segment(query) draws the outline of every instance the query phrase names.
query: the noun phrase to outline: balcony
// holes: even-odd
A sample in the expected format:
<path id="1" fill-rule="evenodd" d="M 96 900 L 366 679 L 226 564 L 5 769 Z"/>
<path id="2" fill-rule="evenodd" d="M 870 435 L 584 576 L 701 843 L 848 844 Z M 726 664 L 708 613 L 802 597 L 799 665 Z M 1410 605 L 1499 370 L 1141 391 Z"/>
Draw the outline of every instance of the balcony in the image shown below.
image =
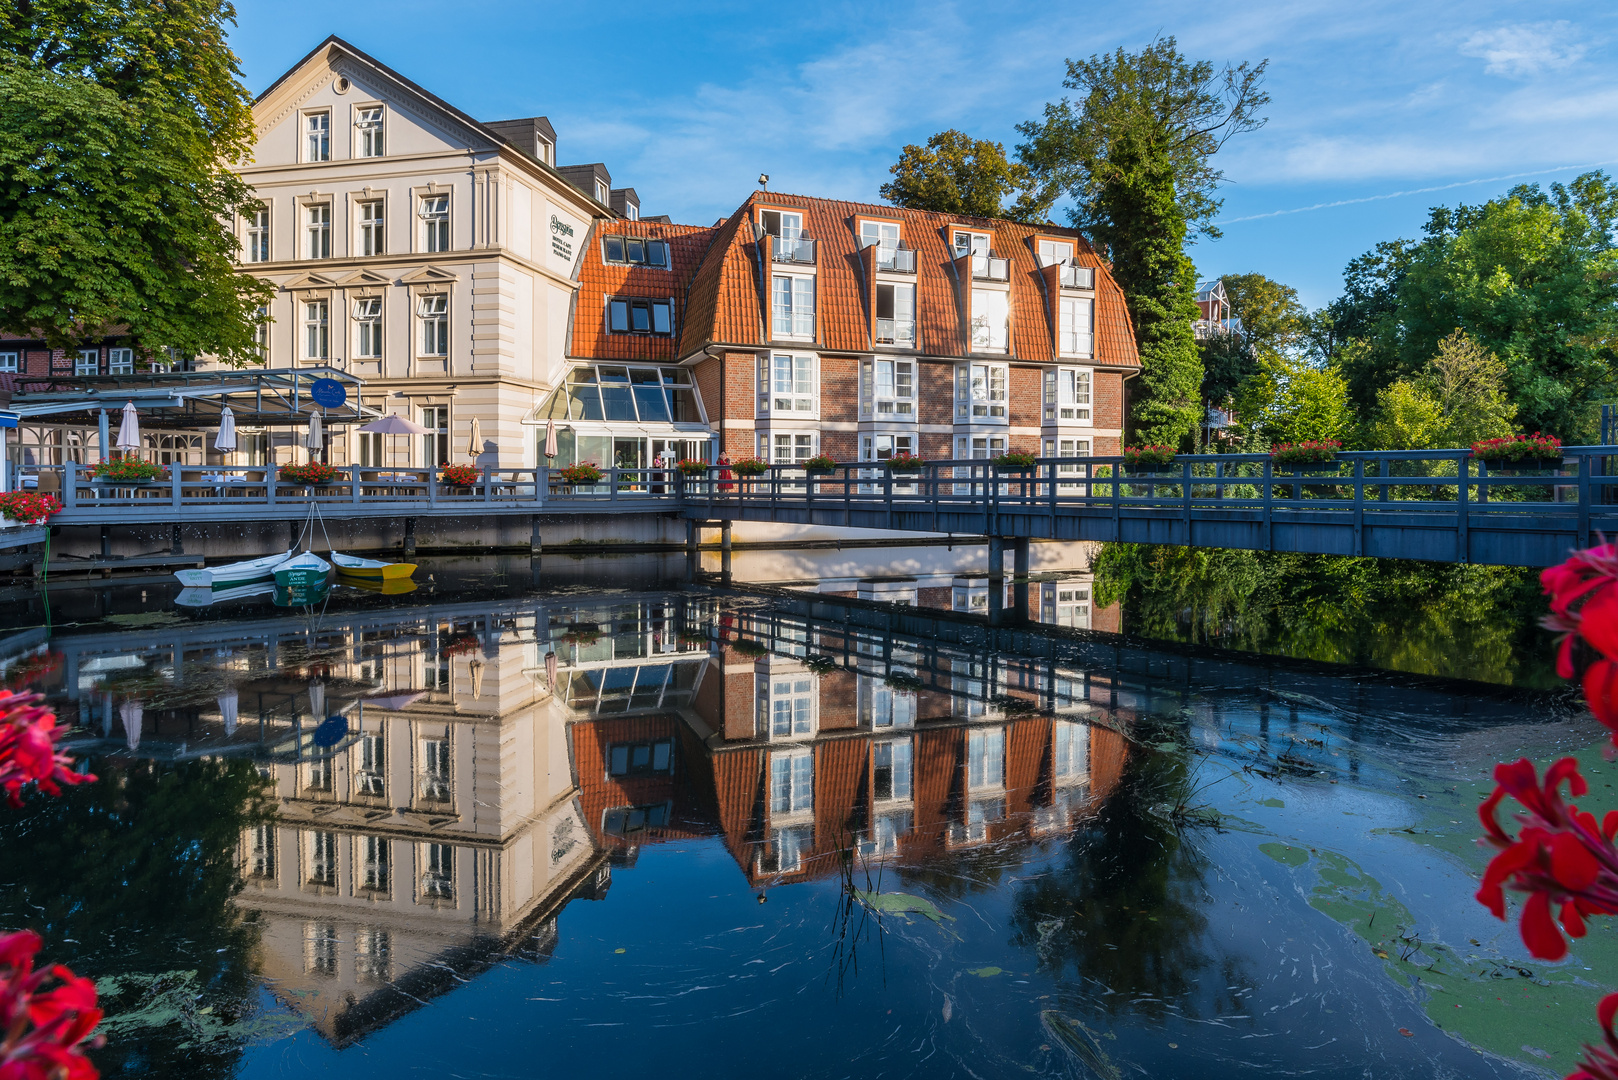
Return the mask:
<path id="1" fill-rule="evenodd" d="M 915 274 L 917 266 L 916 252 L 911 249 L 878 247 L 875 259 L 876 269 L 880 271 L 911 274 Z"/>
<path id="2" fill-rule="evenodd" d="M 901 320 L 878 318 L 876 322 L 875 343 L 881 345 L 890 345 L 911 348 L 915 346 L 915 324 L 913 320 Z"/>
<path id="3" fill-rule="evenodd" d="M 1080 289 L 1089 290 L 1094 289 L 1094 268 L 1071 265 L 1063 265 L 1059 272 L 1059 287 L 1065 289 Z"/>
<path id="4" fill-rule="evenodd" d="M 1009 263 L 1007 259 L 995 257 L 991 254 L 972 254 L 970 258 L 971 264 L 971 274 L 974 280 L 982 280 L 1004 282 L 1009 280 Z"/>
<path id="5" fill-rule="evenodd" d="M 801 236 L 789 238 L 778 237 L 773 238 L 771 246 L 772 260 L 777 263 L 804 265 L 816 265 L 816 240 Z"/>

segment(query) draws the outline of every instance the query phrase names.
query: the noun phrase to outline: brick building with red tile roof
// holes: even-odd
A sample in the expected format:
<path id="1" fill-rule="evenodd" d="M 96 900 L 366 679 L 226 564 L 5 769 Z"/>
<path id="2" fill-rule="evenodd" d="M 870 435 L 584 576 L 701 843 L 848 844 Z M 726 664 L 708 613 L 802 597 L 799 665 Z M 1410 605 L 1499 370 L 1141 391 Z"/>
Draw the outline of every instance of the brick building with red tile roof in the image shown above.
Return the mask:
<path id="1" fill-rule="evenodd" d="M 878 460 L 904 450 L 931 459 L 986 457 L 1014 449 L 1052 457 L 1116 453 L 1121 446 L 1125 380 L 1139 370 L 1132 327 L 1120 288 L 1084 237 L 1072 229 L 756 191 L 730 216 L 705 228 L 597 218 L 587 241 L 571 320 L 569 384 L 548 397 L 535 419 L 557 423 L 562 451 L 558 464 L 580 459 L 634 468 L 665 457 L 756 457 L 787 464 L 821 453 L 841 461 Z"/>

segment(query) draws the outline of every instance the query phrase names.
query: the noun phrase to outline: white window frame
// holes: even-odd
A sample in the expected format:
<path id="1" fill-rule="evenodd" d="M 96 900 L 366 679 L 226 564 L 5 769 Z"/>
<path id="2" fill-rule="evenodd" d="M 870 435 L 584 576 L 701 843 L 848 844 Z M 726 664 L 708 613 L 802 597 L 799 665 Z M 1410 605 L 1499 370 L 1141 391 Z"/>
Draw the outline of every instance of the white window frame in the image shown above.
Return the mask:
<path id="1" fill-rule="evenodd" d="M 20 354 L 15 351 L 0 352 L 0 373 L 17 373 L 20 369 Z"/>
<path id="2" fill-rule="evenodd" d="M 449 252 L 451 243 L 451 199 L 449 193 L 430 193 L 419 197 L 417 215 L 422 224 L 422 250 L 429 253 Z"/>
<path id="3" fill-rule="evenodd" d="M 1010 298 L 1009 291 L 1003 289 L 974 287 L 971 291 L 972 316 L 970 324 L 972 352 L 992 352 L 1001 353 L 1009 351 Z"/>
<path id="4" fill-rule="evenodd" d="M 759 456 L 762 460 L 775 464 L 800 466 L 818 453 L 818 434 L 814 432 L 794 431 L 776 431 L 772 432 L 760 432 L 758 436 Z"/>
<path id="5" fill-rule="evenodd" d="M 1064 424 L 1093 425 L 1093 401 L 1094 375 L 1092 370 L 1087 368 L 1062 367 L 1045 369 L 1042 377 L 1043 419 L 1045 424 Z"/>
<path id="6" fill-rule="evenodd" d="M 878 254 L 877 265 L 880 270 L 884 261 L 891 267 L 894 257 L 892 253 L 898 250 L 902 239 L 901 223 L 879 220 L 860 220 L 860 248 L 875 247 L 881 249 Z"/>
<path id="7" fill-rule="evenodd" d="M 814 738 L 818 733 L 818 679 L 809 671 L 761 671 L 756 674 L 757 723 L 761 736 L 769 741 L 794 741 Z"/>
<path id="8" fill-rule="evenodd" d="M 268 305 L 259 305 L 257 309 L 259 321 L 255 328 L 255 337 L 261 362 L 268 362 L 270 348 L 270 326 L 273 321 L 269 316 L 270 309 Z"/>
<path id="9" fill-rule="evenodd" d="M 330 360 L 330 303 L 329 299 L 302 300 L 304 335 L 304 359 L 309 360 Z"/>
<path id="10" fill-rule="evenodd" d="M 377 256 L 386 254 L 386 242 L 385 231 L 386 213 L 385 200 L 378 198 L 357 201 L 356 225 L 358 232 L 358 254 L 362 256 Z"/>
<path id="11" fill-rule="evenodd" d="M 385 110 L 382 104 L 355 106 L 356 151 L 355 158 L 379 158 L 385 156 Z"/>
<path id="12" fill-rule="evenodd" d="M 135 375 L 134 349 L 127 347 L 117 347 L 109 350 L 108 359 L 108 373 L 112 375 Z M 7 370 L 1 366 L 0 370 Z"/>
<path id="13" fill-rule="evenodd" d="M 449 329 L 448 294 L 444 292 L 422 293 L 416 297 L 416 316 L 421 329 L 418 337 L 419 355 L 425 357 L 447 357 L 449 353 Z"/>
<path id="14" fill-rule="evenodd" d="M 971 792 L 996 792 L 1005 790 L 1005 757 L 1006 731 L 1003 726 L 969 731 L 966 766 L 967 770 L 967 789 Z"/>
<path id="15" fill-rule="evenodd" d="M 803 747 L 771 751 L 768 756 L 769 766 L 769 802 L 770 820 L 775 823 L 785 819 L 811 819 L 814 811 L 814 755 L 812 747 Z"/>
<path id="16" fill-rule="evenodd" d="M 1040 267 L 1070 264 L 1075 255 L 1075 245 L 1070 241 L 1064 241 L 1041 237 L 1036 240 L 1036 253 Z"/>
<path id="17" fill-rule="evenodd" d="M 919 439 L 914 431 L 863 431 L 859 437 L 859 461 L 864 462 L 881 462 L 903 453 L 919 456 Z M 860 469 L 861 493 L 870 493 L 881 489 L 885 468 L 877 467 Z M 891 488 L 895 493 L 913 493 L 917 486 L 913 474 L 893 473 Z"/>
<path id="18" fill-rule="evenodd" d="M 331 136 L 331 110 L 311 110 L 303 114 L 303 146 L 305 163 L 327 162 L 332 160 Z"/>
<path id="19" fill-rule="evenodd" d="M 1007 363 L 973 362 L 956 365 L 955 415 L 957 421 L 975 424 L 1009 424 L 1009 367 Z"/>
<path id="20" fill-rule="evenodd" d="M 955 258 L 970 254 L 973 258 L 973 264 L 976 269 L 978 258 L 988 259 L 991 249 L 991 234 L 960 228 L 952 229 L 951 244 L 952 252 Z"/>
<path id="21" fill-rule="evenodd" d="M 355 889 L 357 893 L 385 894 L 391 892 L 391 842 L 386 836 L 362 835 L 354 838 Z"/>
<path id="22" fill-rule="evenodd" d="M 381 359 L 383 346 L 383 299 L 379 297 L 357 297 L 353 304 L 352 317 L 355 323 L 356 336 L 353 356 L 357 359 Z"/>
<path id="23" fill-rule="evenodd" d="M 271 261 L 271 243 L 270 210 L 267 206 L 246 217 L 245 236 L 245 249 L 246 261 L 250 263 L 259 263 Z"/>
<path id="24" fill-rule="evenodd" d="M 771 295 L 771 316 L 772 340 L 814 340 L 816 325 L 816 277 L 812 275 L 776 273 L 772 276 Z"/>
<path id="25" fill-rule="evenodd" d="M 92 376 L 101 374 L 100 361 L 100 348 L 93 349 L 81 349 L 76 352 L 74 364 L 74 376 Z"/>
<path id="26" fill-rule="evenodd" d="M 1058 313 L 1058 355 L 1088 358 L 1094 356 L 1094 299 L 1087 297 L 1061 295 L 1057 297 Z"/>
<path id="27" fill-rule="evenodd" d="M 884 731 L 914 727 L 916 720 L 916 694 L 912 691 L 899 690 L 888 686 L 881 676 L 860 674 L 857 683 L 857 713 L 860 724 L 873 730 Z"/>
<path id="28" fill-rule="evenodd" d="M 917 415 L 917 385 L 920 377 L 916 361 L 877 357 L 862 360 L 860 370 L 860 415 L 862 419 L 914 421 Z"/>
<path id="29" fill-rule="evenodd" d="M 757 407 L 759 416 L 811 419 L 819 418 L 819 382 L 818 355 L 810 353 L 773 353 L 760 354 L 757 375 L 758 388 Z"/>
<path id="30" fill-rule="evenodd" d="M 446 843 L 424 843 L 418 845 L 421 871 L 418 877 L 418 900 L 429 902 L 452 902 L 455 898 L 455 847 Z"/>
<path id="31" fill-rule="evenodd" d="M 914 742 L 911 738 L 881 739 L 873 743 L 871 764 L 873 801 L 884 804 L 909 802 L 913 799 L 914 787 Z M 888 761 L 886 766 L 890 771 L 890 788 L 886 795 L 879 793 L 876 788 L 877 770 L 884 767 L 881 761 L 885 750 Z"/>
<path id="32" fill-rule="evenodd" d="M 792 244 L 802 237 L 804 230 L 804 213 L 797 211 L 782 210 L 771 208 L 761 208 L 759 219 L 760 227 L 779 239 L 784 244 Z M 771 232 L 766 220 L 769 215 L 776 215 L 777 231 Z"/>
<path id="33" fill-rule="evenodd" d="M 878 282 L 876 286 L 879 311 L 881 289 L 893 289 L 892 316 L 885 320 L 879 314 L 875 316 L 876 322 L 875 344 L 900 348 L 916 348 L 916 286 L 912 283 L 890 282 Z M 884 321 L 891 323 L 891 333 L 886 335 L 882 333 Z"/>
<path id="34" fill-rule="evenodd" d="M 332 257 L 332 203 L 328 202 L 310 203 L 304 205 L 305 258 L 311 260 L 328 259 Z"/>

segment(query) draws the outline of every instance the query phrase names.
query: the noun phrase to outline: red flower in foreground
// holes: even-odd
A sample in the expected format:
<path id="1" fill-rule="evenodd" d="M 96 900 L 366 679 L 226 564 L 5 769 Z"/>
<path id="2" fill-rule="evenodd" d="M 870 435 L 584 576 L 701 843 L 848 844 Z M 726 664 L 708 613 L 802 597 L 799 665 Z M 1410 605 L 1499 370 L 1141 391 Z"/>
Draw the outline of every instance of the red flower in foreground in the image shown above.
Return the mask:
<path id="1" fill-rule="evenodd" d="M 7 1080 L 95 1080 L 100 1074 L 82 1051 L 102 1017 L 93 980 L 76 977 L 70 970 L 57 964 L 35 972 L 32 965 L 42 943 L 39 936 L 27 930 L 0 936 L 0 1078 Z"/>
<path id="2" fill-rule="evenodd" d="M 1585 1058 L 1576 1071 L 1568 1076 L 1565 1080 L 1618 1080 L 1618 1040 L 1613 1031 L 1614 1018 L 1618 1011 L 1618 994 L 1609 994 L 1602 999 L 1598 1007 L 1598 1019 L 1602 1027 L 1606 1047 L 1600 1048 L 1585 1044 Z"/>
<path id="3" fill-rule="evenodd" d="M 1500 850 L 1487 868 L 1475 897 L 1499 918 L 1506 919 L 1504 888 L 1529 894 L 1522 913 L 1521 935 L 1531 954 L 1541 959 L 1558 960 L 1568 952 L 1563 933 L 1575 938 L 1584 936 L 1586 916 L 1618 914 L 1618 851 L 1612 837 L 1618 830 L 1618 811 L 1610 811 L 1603 822 L 1563 800 L 1559 789 L 1565 781 L 1574 796 L 1582 795 L 1588 790 L 1573 758 L 1564 758 L 1549 767 L 1542 786 L 1530 760 L 1495 766 L 1496 790 L 1479 806 L 1479 817 L 1488 835 L 1482 841 Z M 1521 827 L 1515 840 L 1506 833 L 1497 819 L 1497 807 L 1508 793 L 1529 812 L 1518 816 Z"/>
<path id="4" fill-rule="evenodd" d="M 1575 643 L 1581 640 L 1600 656 L 1583 671 L 1581 680 L 1588 705 L 1597 719 L 1612 732 L 1612 744 L 1618 747 L 1618 588 L 1618 544 L 1607 543 L 1575 553 L 1566 561 L 1541 572 L 1541 586 L 1551 598 L 1550 613 L 1543 621 L 1543 625 L 1560 633 L 1556 672 L 1563 678 L 1575 678 Z"/>
<path id="5" fill-rule="evenodd" d="M 71 769 L 73 760 L 56 748 L 60 733 L 56 727 L 56 716 L 50 709 L 40 705 L 42 695 L 35 693 L 8 693 L 0 693 L 0 787 L 11 806 L 20 808 L 22 787 L 30 783 L 37 783 L 40 789 L 53 796 L 61 794 L 59 784 L 76 784 L 95 780 L 94 775 L 74 773 Z"/>

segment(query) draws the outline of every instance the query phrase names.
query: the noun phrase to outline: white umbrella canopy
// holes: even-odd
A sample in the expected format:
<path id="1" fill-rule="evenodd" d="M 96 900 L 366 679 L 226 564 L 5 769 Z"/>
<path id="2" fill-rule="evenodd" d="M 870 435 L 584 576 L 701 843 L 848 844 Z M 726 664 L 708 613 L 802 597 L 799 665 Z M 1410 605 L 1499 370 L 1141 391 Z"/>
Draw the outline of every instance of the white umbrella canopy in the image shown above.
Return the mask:
<path id="1" fill-rule="evenodd" d="M 324 445 L 324 437 L 320 413 L 311 413 L 309 420 L 308 430 L 303 444 L 312 452 L 316 452 L 322 449 Z"/>
<path id="2" fill-rule="evenodd" d="M 547 685 L 554 691 L 558 670 L 558 661 L 555 653 L 552 651 L 547 653 L 544 661 Z"/>
<path id="3" fill-rule="evenodd" d="M 233 736 L 238 725 L 239 709 L 239 696 L 237 691 L 233 689 L 217 697 L 217 701 L 223 720 L 226 737 Z"/>
<path id="4" fill-rule="evenodd" d="M 469 670 L 471 678 L 471 695 L 475 700 L 481 697 L 484 668 L 484 662 L 475 658 L 469 662 Z"/>
<path id="5" fill-rule="evenodd" d="M 135 700 L 125 701 L 119 710 L 126 736 L 126 743 L 130 751 L 137 750 L 140 742 L 143 713 L 143 707 L 140 701 Z"/>
<path id="6" fill-rule="evenodd" d="M 483 450 L 480 434 L 479 420 L 475 416 L 470 423 L 470 432 L 467 453 L 470 457 L 477 457 Z"/>
<path id="7" fill-rule="evenodd" d="M 115 445 L 117 449 L 127 451 L 141 449 L 141 436 L 137 411 L 132 401 L 128 401 L 122 412 L 122 418 Z"/>
<path id="8" fill-rule="evenodd" d="M 325 715 L 325 687 L 323 683 L 317 682 L 310 682 L 308 690 L 312 714 L 317 718 L 323 719 Z"/>
<path id="9" fill-rule="evenodd" d="M 546 435 L 543 454 L 548 458 L 555 458 L 558 454 L 558 444 L 554 420 L 547 420 Z"/>
<path id="10" fill-rule="evenodd" d="M 219 428 L 214 441 L 215 449 L 224 452 L 236 451 L 237 445 L 236 426 L 231 408 L 227 405 L 221 412 Z"/>
<path id="11" fill-rule="evenodd" d="M 389 415 L 357 429 L 357 433 L 370 434 L 403 435 L 419 435 L 428 433 L 428 429 L 412 422 L 396 413 L 389 413 Z"/>

